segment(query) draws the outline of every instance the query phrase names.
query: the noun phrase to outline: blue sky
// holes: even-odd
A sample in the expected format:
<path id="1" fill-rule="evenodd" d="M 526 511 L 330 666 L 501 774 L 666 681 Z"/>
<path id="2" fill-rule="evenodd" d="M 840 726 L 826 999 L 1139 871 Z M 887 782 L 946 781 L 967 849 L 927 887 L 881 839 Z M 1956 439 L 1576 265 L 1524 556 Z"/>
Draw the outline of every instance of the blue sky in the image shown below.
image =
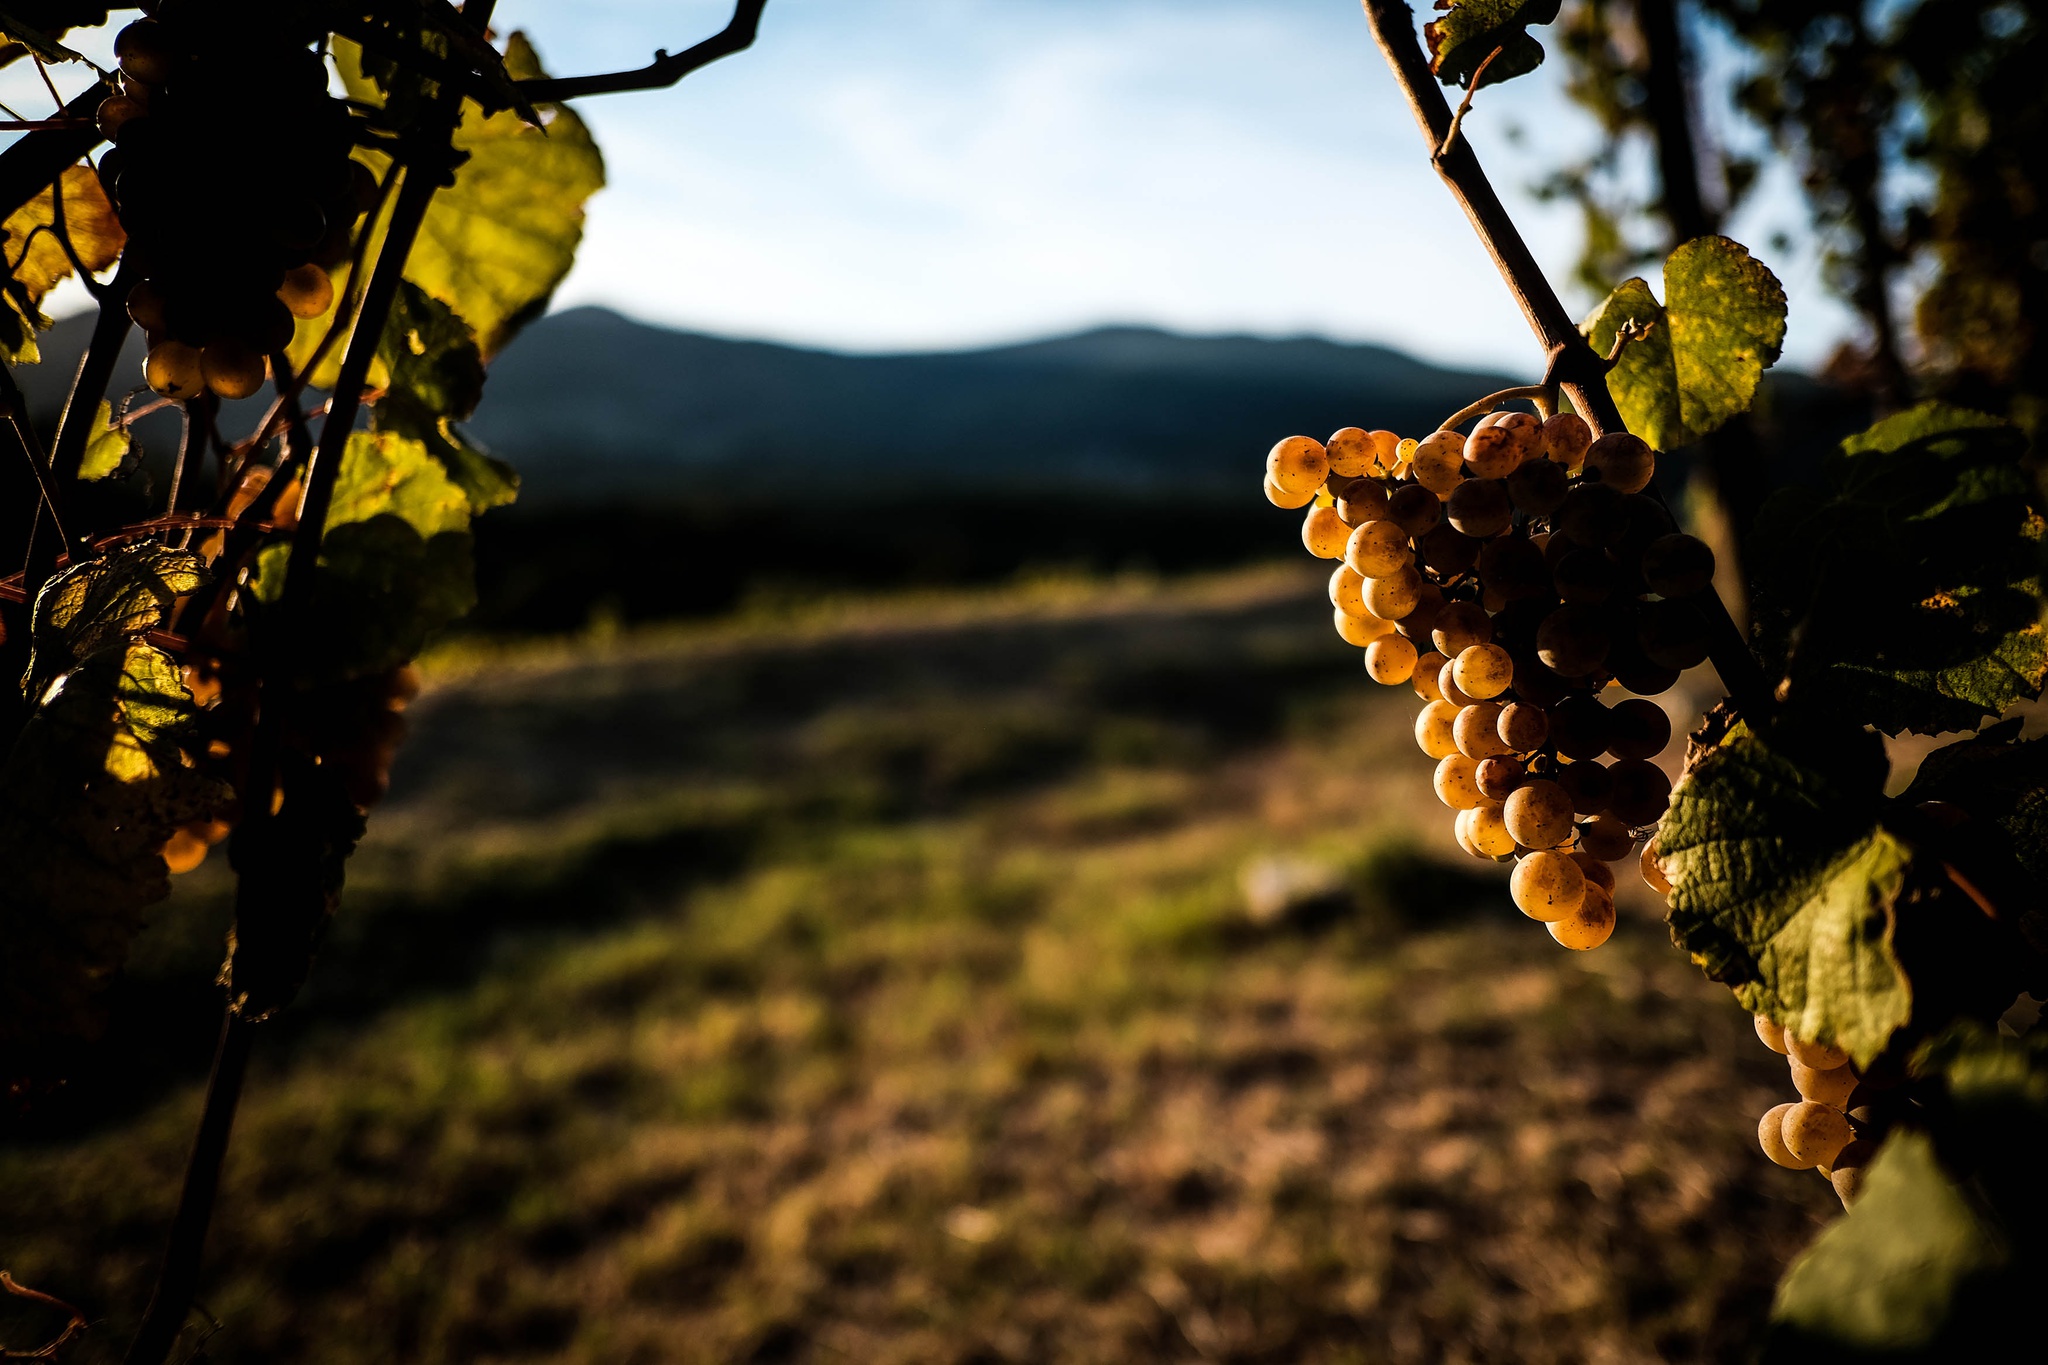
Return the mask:
<path id="1" fill-rule="evenodd" d="M 861 350 L 952 347 L 1021 338 L 1108 322 L 1382 341 L 1437 359 L 1534 371 L 1540 357 L 1489 264 L 1434 176 L 1353 0 L 770 0 L 758 45 L 666 91 L 581 101 L 610 161 L 610 186 L 592 204 L 585 249 L 557 304 L 602 303 L 647 320 L 723 333 Z M 1591 138 L 1548 71 L 1483 95 L 1467 128 L 1539 255 L 1562 280 L 1577 250 L 1576 212 L 1537 205 L 1526 187 Z M 642 63 L 656 46 L 680 49 L 725 23 L 730 0 L 500 0 L 499 25 L 527 29 L 552 69 L 564 74 Z M 1778 267 L 1794 299 L 1790 360 L 1817 364 L 1843 328 L 1842 311 L 1820 295 L 1810 259 L 1774 257 L 1765 244 L 1773 231 L 1799 226 L 1797 199 L 1782 181 L 1731 229 Z M 18 71 L 5 73 L 7 98 L 23 100 Z"/>

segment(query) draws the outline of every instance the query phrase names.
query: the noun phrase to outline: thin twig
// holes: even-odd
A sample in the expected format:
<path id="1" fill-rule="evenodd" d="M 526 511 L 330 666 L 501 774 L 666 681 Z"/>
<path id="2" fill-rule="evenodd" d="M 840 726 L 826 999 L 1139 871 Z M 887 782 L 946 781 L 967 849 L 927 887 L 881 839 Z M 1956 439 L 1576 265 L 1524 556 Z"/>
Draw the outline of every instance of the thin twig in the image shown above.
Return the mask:
<path id="1" fill-rule="evenodd" d="M 1489 67 L 1505 50 L 1505 46 L 1498 46 L 1480 63 L 1468 84 L 1466 92 L 1453 116 L 1443 141 L 1434 154 L 1432 160 L 1440 159 L 1449 153 L 1460 131 L 1463 119 L 1470 110 L 1482 78 Z"/>
<path id="2" fill-rule="evenodd" d="M 49 463 L 51 478 L 57 489 L 67 489 L 76 480 L 96 417 L 132 323 L 125 307 L 132 282 L 134 266 L 125 252 L 120 267 L 102 295 L 92 335 L 60 420 L 56 442 Z M 55 551 L 45 536 L 32 533 L 25 583 L 32 597 L 39 590 L 55 563 Z M 79 534 L 88 534 L 92 528 L 80 525 Z M 66 538 L 67 548 L 77 544 Z"/>
<path id="3" fill-rule="evenodd" d="M 664 49 L 658 50 L 652 63 L 645 68 L 579 77 L 525 79 L 514 83 L 518 93 L 534 104 L 553 103 L 586 95 L 666 88 L 706 65 L 749 48 L 753 44 L 767 0 L 737 0 L 731 21 L 719 33 L 673 56 Z"/>
<path id="4" fill-rule="evenodd" d="M 53 1360 L 59 1349 L 89 1326 L 88 1320 L 77 1308 L 52 1295 L 23 1286 L 13 1279 L 10 1273 L 0 1269 L 0 1292 L 42 1304 L 69 1315 L 69 1321 L 57 1337 L 34 1350 L 16 1350 L 0 1347 L 0 1360 Z"/>
<path id="5" fill-rule="evenodd" d="M 43 505 L 47 510 L 60 539 L 67 550 L 74 545 L 65 524 L 61 495 L 51 477 L 48 460 L 28 413 L 26 402 L 11 374 L 4 366 L 0 366 L 0 407 L 4 407 L 9 425 L 41 491 Z"/>
<path id="6" fill-rule="evenodd" d="M 1440 155 L 1454 116 L 1421 48 L 1408 5 L 1401 0 L 1361 0 L 1368 25 L 1420 128 L 1439 176 L 1467 216 L 1551 362 L 1547 378 L 1558 383 L 1597 435 L 1627 431 L 1606 382 L 1607 362 L 1594 352 L 1571 318 L 1488 179 L 1467 138 Z M 1768 714 L 1773 706 L 1768 682 L 1742 634 L 1716 594 L 1702 594 L 1698 607 L 1707 622 L 1711 660 L 1739 709 L 1753 720 Z M 1653 482 L 1648 492 L 1661 500 Z"/>

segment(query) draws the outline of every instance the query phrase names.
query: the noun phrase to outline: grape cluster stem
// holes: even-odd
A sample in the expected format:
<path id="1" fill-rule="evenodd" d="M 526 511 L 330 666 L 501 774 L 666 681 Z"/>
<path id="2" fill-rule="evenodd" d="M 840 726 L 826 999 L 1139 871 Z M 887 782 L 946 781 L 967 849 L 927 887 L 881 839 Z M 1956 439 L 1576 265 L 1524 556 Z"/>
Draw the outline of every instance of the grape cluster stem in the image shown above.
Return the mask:
<path id="1" fill-rule="evenodd" d="M 1360 0 L 1375 39 L 1424 136 L 1435 169 L 1471 223 L 1535 335 L 1552 358 L 1551 376 L 1598 435 L 1627 431 L 1606 384 L 1607 361 L 1591 349 L 1566 310 L 1498 196 L 1467 139 L 1449 139 L 1454 116 L 1418 41 L 1410 8 L 1403 0 Z M 1715 593 L 1705 593 L 1699 606 L 1709 622 L 1709 658 L 1741 713 L 1755 720 L 1768 714 L 1773 704 L 1769 683 L 1740 631 Z M 1647 492 L 1663 501 L 1653 482 Z"/>

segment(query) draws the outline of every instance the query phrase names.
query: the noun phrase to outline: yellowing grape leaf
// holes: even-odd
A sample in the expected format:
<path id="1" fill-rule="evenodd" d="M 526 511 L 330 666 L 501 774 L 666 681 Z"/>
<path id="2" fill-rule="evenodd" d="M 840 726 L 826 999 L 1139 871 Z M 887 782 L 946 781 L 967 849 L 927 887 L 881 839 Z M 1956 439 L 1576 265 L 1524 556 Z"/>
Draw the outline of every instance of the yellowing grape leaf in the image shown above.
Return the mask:
<path id="1" fill-rule="evenodd" d="M 339 526 L 387 514 L 399 518 L 425 538 L 452 531 L 467 531 L 470 519 L 468 500 L 421 443 L 387 433 L 357 432 L 351 435 L 335 485 L 326 525 L 330 535 Z"/>
<path id="2" fill-rule="evenodd" d="M 110 477 L 120 471 L 131 448 L 131 438 L 126 428 L 113 426 L 110 402 L 103 399 L 97 407 L 92 428 L 82 457 L 78 476 L 81 480 L 94 481 Z"/>
<path id="3" fill-rule="evenodd" d="M 1822 485 L 1781 490 L 1760 511 L 1744 553 L 1750 567 L 1756 641 L 1768 664 L 1789 673 L 1794 683 L 1889 733 L 1967 730 L 2019 700 L 2037 697 L 2048 682 L 2048 633 L 2042 629 L 2044 522 L 2031 476 L 2021 463 L 2026 441 L 2016 429 L 1978 413 L 1925 403 L 1852 437 L 1824 466 Z"/>
<path id="4" fill-rule="evenodd" d="M 52 679 L 102 652 L 157 627 L 176 598 L 196 590 L 209 579 L 203 561 L 196 555 L 148 542 L 133 542 L 112 548 L 100 558 L 73 564 L 47 581 L 37 599 L 31 621 L 32 652 L 24 689 L 33 697 Z"/>
<path id="5" fill-rule="evenodd" d="M 1634 277 L 1615 289 L 1582 328 L 1596 352 L 1607 355 L 1624 323 L 1650 324 L 1650 334 L 1627 345 L 1608 377 L 1609 389 L 1628 428 L 1661 451 L 1699 439 L 1750 407 L 1762 372 L 1777 360 L 1785 333 L 1786 297 L 1774 274 L 1739 244 L 1724 237 L 1702 237 L 1681 245 L 1667 259 L 1664 270 L 1665 300 L 1660 305 L 1645 281 Z"/>
<path id="6" fill-rule="evenodd" d="M 509 109 L 487 116 L 475 102 L 466 102 L 453 144 L 466 158 L 450 185 L 437 193 L 407 263 L 406 277 L 449 306 L 473 328 L 485 358 L 495 354 L 526 321 L 539 314 L 571 265 L 582 235 L 585 201 L 605 184 L 603 158 L 583 122 L 565 106 L 543 106 L 539 128 Z M 335 61 L 351 98 L 380 105 L 386 101 L 382 89 L 364 74 L 360 48 L 337 39 Z M 514 79 L 538 78 L 545 74 L 524 34 L 514 32 L 506 44 L 505 67 Z M 381 174 L 385 163 L 377 153 L 363 153 L 363 159 Z"/>
<path id="7" fill-rule="evenodd" d="M 1557 18 L 1562 0 L 1449 0 L 1443 17 L 1424 26 L 1433 72 L 1446 85 L 1468 85 L 1476 71 L 1497 48 L 1502 54 L 1487 67 L 1483 85 L 1491 85 L 1534 70 L 1545 59 L 1542 45 L 1525 31 L 1528 26 L 1548 24 Z"/>
<path id="8" fill-rule="evenodd" d="M 471 328 L 445 304 L 405 280 L 394 303 L 379 353 L 389 375 L 388 389 L 372 410 L 372 428 L 423 442 L 469 499 L 472 512 L 478 513 L 515 500 L 519 481 L 512 468 L 478 448 L 457 425 L 474 411 L 483 391 L 484 365 Z"/>
<path id="9" fill-rule="evenodd" d="M 1771 1017 L 1799 1037 L 1834 1042 L 1863 1064 L 1878 1056 L 1911 1014 L 1912 990 L 1894 948 L 1894 904 L 1902 888 L 1911 850 L 1876 821 L 1883 766 L 1868 769 L 1845 751 L 1820 768 L 1776 750 L 1741 726 L 1681 780 L 1658 836 L 1659 853 L 1674 882 L 1667 920 L 1674 940 L 1711 978 L 1729 985 L 1747 1010 Z"/>
<path id="10" fill-rule="evenodd" d="M 54 184 L 43 189 L 0 224 L 9 275 L 5 284 L 6 306 L 0 309 L 0 349 L 10 363 L 35 363 L 40 357 L 34 333 L 52 324 L 40 311 L 40 304 L 57 283 L 74 273 L 72 262 L 56 232 L 60 205 L 64 230 L 83 264 L 92 272 L 104 270 L 118 258 L 126 236 L 93 168 L 83 164 L 67 168 Z"/>

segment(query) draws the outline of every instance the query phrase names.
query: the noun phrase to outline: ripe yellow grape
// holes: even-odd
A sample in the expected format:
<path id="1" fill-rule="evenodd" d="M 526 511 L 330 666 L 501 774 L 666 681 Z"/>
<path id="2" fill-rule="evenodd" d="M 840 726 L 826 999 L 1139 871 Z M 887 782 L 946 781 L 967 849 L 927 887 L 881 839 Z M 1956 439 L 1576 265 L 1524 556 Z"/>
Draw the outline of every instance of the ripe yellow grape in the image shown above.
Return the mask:
<path id="1" fill-rule="evenodd" d="M 1333 571 L 1329 584 L 1329 595 L 1333 606 L 1348 614 L 1362 617 L 1372 615 L 1366 606 L 1363 598 L 1365 579 L 1347 565 L 1340 565 Z"/>
<path id="2" fill-rule="evenodd" d="M 1512 524 L 1513 508 L 1505 483 L 1499 479 L 1474 477 L 1467 479 L 1455 488 L 1444 506 L 1448 520 L 1461 533 L 1476 539 L 1487 539 L 1499 534 Z"/>
<path id="3" fill-rule="evenodd" d="M 316 319 L 324 315 L 333 305 L 334 290 L 331 278 L 321 266 L 309 263 L 287 271 L 277 294 L 296 319 Z"/>
<path id="4" fill-rule="evenodd" d="M 1404 564 L 1393 574 L 1368 579 L 1363 596 L 1368 610 L 1384 619 L 1397 621 L 1409 615 L 1420 603 L 1424 584 L 1420 574 L 1410 565 Z"/>
<path id="5" fill-rule="evenodd" d="M 1612 896 L 1616 888 L 1616 876 L 1608 865 L 1583 852 L 1575 852 L 1569 855 L 1590 884 L 1597 886 Z"/>
<path id="6" fill-rule="evenodd" d="M 1325 559 L 1341 559 L 1352 530 L 1344 523 L 1335 507 L 1316 506 L 1309 511 L 1303 523 L 1302 537 L 1305 548 L 1314 556 Z"/>
<path id="7" fill-rule="evenodd" d="M 1583 827 L 1582 834 L 1586 850 L 1603 861 L 1613 862 L 1628 856 L 1634 849 L 1633 835 L 1623 821 L 1610 814 L 1602 814 Z"/>
<path id="8" fill-rule="evenodd" d="M 1506 818 L 1510 829 L 1521 844 L 1532 849 L 1551 849 L 1571 838 L 1573 830 L 1573 805 L 1570 797 L 1558 783 L 1546 779 L 1536 779 L 1523 784 L 1505 802 Z"/>
<path id="9" fill-rule="evenodd" d="M 196 869 L 205 859 L 211 845 L 191 828 L 181 828 L 174 832 L 160 852 L 170 875 L 182 875 Z"/>
<path id="10" fill-rule="evenodd" d="M 1455 658 L 1454 678 L 1459 688 L 1469 695 L 1482 700 L 1496 697 L 1508 689 L 1513 679 L 1514 667 L 1512 657 L 1500 646 L 1488 643 L 1472 645 L 1461 651 Z"/>
<path id="11" fill-rule="evenodd" d="M 1295 510 L 1307 505 L 1316 499 L 1317 490 L 1313 488 L 1297 493 L 1290 492 L 1278 486 L 1269 475 L 1265 478 L 1263 486 L 1265 494 L 1272 505 L 1288 510 Z"/>
<path id="12" fill-rule="evenodd" d="M 1368 522 L 1350 532 L 1343 554 L 1345 562 L 1365 578 L 1380 578 L 1411 565 L 1411 552 L 1407 532 L 1397 523 L 1387 518 Z"/>
<path id="13" fill-rule="evenodd" d="M 1504 479 L 1520 464 L 1526 451 L 1533 443 L 1519 438 L 1515 432 L 1497 422 L 1483 423 L 1465 440 L 1462 456 L 1467 472 L 1474 478 L 1490 480 Z"/>
<path id="14" fill-rule="evenodd" d="M 1433 640 L 1438 650 L 1448 658 L 1455 659 L 1471 646 L 1489 643 L 1492 638 L 1492 623 L 1481 606 L 1470 602 L 1456 602 L 1446 606 L 1440 615 L 1433 631 Z"/>
<path id="15" fill-rule="evenodd" d="M 1377 429 L 1369 433 L 1375 447 L 1377 460 L 1382 469 L 1389 472 L 1395 470 L 1403 458 L 1402 448 L 1405 443 L 1398 434 L 1389 430 Z"/>
<path id="16" fill-rule="evenodd" d="M 1658 857 L 1656 841 L 1653 837 L 1643 847 L 1640 864 L 1643 880 L 1660 896 L 1670 896 L 1672 884 Z"/>
<path id="17" fill-rule="evenodd" d="M 1365 666 L 1368 675 L 1383 685 L 1394 685 L 1408 681 L 1413 675 L 1419 657 L 1415 646 L 1410 640 L 1398 634 L 1388 634 L 1372 642 L 1366 649 Z"/>
<path id="18" fill-rule="evenodd" d="M 1869 1165 L 1878 1151 L 1878 1143 L 1863 1139 L 1850 1142 L 1837 1156 L 1828 1171 L 1830 1182 L 1846 1208 L 1852 1206 L 1860 1196 Z"/>
<path id="19" fill-rule="evenodd" d="M 1458 753 L 1454 735 L 1454 725 L 1459 708 L 1446 701 L 1432 701 L 1424 706 L 1417 717 L 1415 732 L 1418 745 L 1429 758 L 1437 760 L 1445 759 Z"/>
<path id="20" fill-rule="evenodd" d="M 1541 425 L 1539 445 L 1542 452 L 1548 459 L 1572 469 L 1580 465 L 1584 460 L 1593 438 L 1590 426 L 1576 413 L 1561 412 L 1545 420 Z"/>
<path id="21" fill-rule="evenodd" d="M 1786 1039 L 1788 1053 L 1793 1059 L 1806 1066 L 1819 1070 L 1829 1070 L 1848 1065 L 1850 1058 L 1846 1052 L 1834 1046 L 1798 1038 L 1787 1032 Z"/>
<path id="22" fill-rule="evenodd" d="M 1852 1068 L 1848 1066 L 1822 1070 L 1805 1066 L 1794 1059 L 1789 1064 L 1791 1076 L 1795 1087 L 1804 1100 L 1838 1109 L 1844 1108 L 1859 1079 Z"/>
<path id="23" fill-rule="evenodd" d="M 1401 633 L 1417 644 L 1418 650 L 1430 652 L 1431 635 L 1435 622 L 1445 605 L 1442 590 L 1435 584 L 1424 579 L 1416 607 L 1400 619 L 1399 626 Z"/>
<path id="24" fill-rule="evenodd" d="M 268 374 L 264 357 L 240 342 L 223 340 L 207 345 L 201 353 L 203 378 L 208 389 L 226 399 L 248 398 L 260 388 Z"/>
<path id="25" fill-rule="evenodd" d="M 1475 762 L 1507 753 L 1507 747 L 1499 738 L 1497 727 L 1501 708 L 1496 702 L 1478 701 L 1461 709 L 1454 725 L 1454 737 L 1460 752 Z"/>
<path id="26" fill-rule="evenodd" d="M 1443 700 L 1462 708 L 1476 704 L 1478 699 L 1471 697 L 1458 688 L 1455 681 L 1455 660 L 1445 662 L 1438 672 L 1438 689 Z"/>
<path id="27" fill-rule="evenodd" d="M 203 392 L 205 384 L 200 350 L 175 340 L 164 340 L 151 347 L 144 361 L 144 376 L 149 387 L 161 396 L 177 399 L 191 398 Z"/>
<path id="28" fill-rule="evenodd" d="M 1641 438 L 1624 431 L 1604 436 L 1593 442 L 1586 454 L 1585 465 L 1589 475 L 1625 494 L 1638 493 L 1650 483 L 1655 471 L 1655 453 Z"/>
<path id="29" fill-rule="evenodd" d="M 1368 479 L 1354 480 L 1338 501 L 1335 509 L 1348 527 L 1355 528 L 1374 520 L 1384 519 L 1388 514 L 1389 495 L 1383 485 Z"/>
<path id="30" fill-rule="evenodd" d="M 1472 839 L 1472 831 L 1473 819 L 1481 808 L 1471 808 L 1456 812 L 1453 823 L 1454 837 L 1463 851 L 1476 858 L 1484 859 L 1488 857 Z"/>
<path id="31" fill-rule="evenodd" d="M 1855 1136 L 1845 1115 L 1835 1109 L 1809 1101 L 1802 1101 L 1782 1117 L 1782 1132 L 1785 1148 L 1801 1166 L 1829 1166 Z"/>
<path id="32" fill-rule="evenodd" d="M 1611 894 L 1596 884 L 1588 883 L 1585 888 L 1580 907 L 1562 919 L 1548 923 L 1547 927 L 1554 940 L 1564 947 L 1577 951 L 1586 951 L 1600 946 L 1611 936 L 1616 922 L 1614 903 Z"/>
<path id="33" fill-rule="evenodd" d="M 1768 1158 L 1777 1165 L 1791 1169 L 1808 1169 L 1815 1163 L 1808 1161 L 1802 1162 L 1789 1150 L 1784 1137 L 1785 1118 L 1798 1106 L 1795 1101 L 1774 1106 L 1759 1120 L 1758 1131 L 1759 1144 Z"/>
<path id="34" fill-rule="evenodd" d="M 1312 492 L 1325 482 L 1330 471 L 1327 453 L 1321 443 L 1307 437 L 1296 436 L 1283 439 L 1274 446 L 1267 457 L 1267 474 L 1281 490 L 1289 493 Z"/>
<path id="35" fill-rule="evenodd" d="M 1525 856 L 1517 863 L 1510 881 L 1511 896 L 1518 908 L 1530 918 L 1545 922 L 1555 922 L 1576 911 L 1584 899 L 1587 883 L 1582 871 L 1568 854 L 1540 850 Z"/>
<path id="36" fill-rule="evenodd" d="M 1758 1038 L 1771 1050 L 1782 1055 L 1788 1054 L 1789 1048 L 1783 1028 L 1764 1014 L 1756 1014 L 1753 1021 Z"/>
<path id="37" fill-rule="evenodd" d="M 1368 432 L 1356 427 L 1346 427 L 1332 434 L 1325 445 L 1329 474 L 1350 477 L 1361 477 L 1371 472 L 1376 458 L 1376 448 Z"/>
<path id="38" fill-rule="evenodd" d="M 1463 438 L 1454 431 L 1440 431 L 1420 441 L 1411 457 L 1409 472 L 1415 482 L 1435 493 L 1441 498 L 1447 498 L 1464 477 Z"/>
<path id="39" fill-rule="evenodd" d="M 1439 761 L 1434 777 L 1434 788 L 1440 800 L 1453 810 L 1471 809 L 1486 803 L 1486 799 L 1477 787 L 1475 762 L 1459 753 L 1453 753 Z"/>
<path id="40" fill-rule="evenodd" d="M 1361 648 L 1368 647 L 1385 636 L 1393 630 L 1393 624 L 1368 615 L 1359 616 L 1350 614 L 1340 607 L 1333 609 L 1333 618 L 1336 632 L 1345 642 Z"/>
<path id="41" fill-rule="evenodd" d="M 1438 674 L 1447 662 L 1441 654 L 1433 650 L 1419 656 L 1410 681 L 1418 696 L 1427 701 L 1439 701 L 1444 699 L 1441 688 L 1438 683 Z"/>
<path id="42" fill-rule="evenodd" d="M 1491 804 L 1475 807 L 1469 814 L 1468 837 L 1473 847 L 1489 858 L 1505 857 L 1515 851 L 1516 841 L 1507 829 L 1499 807 Z"/>
<path id="43" fill-rule="evenodd" d="M 1528 753 L 1542 746 L 1548 735 L 1548 717 L 1541 707 L 1527 702 L 1514 702 L 1503 708 L 1499 723 L 1499 732 L 1503 741 L 1512 752 Z"/>

